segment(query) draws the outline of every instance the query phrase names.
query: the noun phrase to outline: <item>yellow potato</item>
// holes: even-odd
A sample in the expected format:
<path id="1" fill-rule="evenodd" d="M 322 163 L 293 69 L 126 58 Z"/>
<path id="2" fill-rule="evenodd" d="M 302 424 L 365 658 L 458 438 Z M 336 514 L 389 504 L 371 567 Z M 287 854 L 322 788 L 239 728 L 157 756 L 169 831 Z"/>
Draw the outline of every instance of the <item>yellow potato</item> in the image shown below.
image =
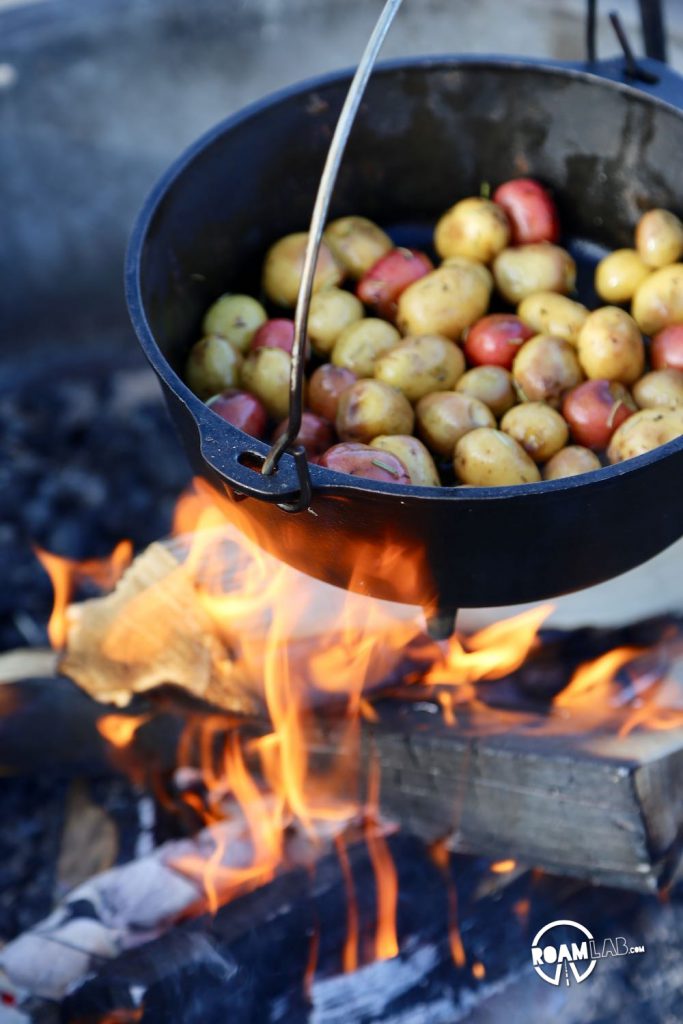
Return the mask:
<path id="1" fill-rule="evenodd" d="M 636 380 L 643 372 L 645 357 L 645 348 L 638 325 L 628 313 L 618 307 L 606 306 L 594 311 L 589 315 L 580 331 L 577 344 L 579 362 L 586 376 L 592 379 L 604 379 L 629 384 Z"/>
<path id="2" fill-rule="evenodd" d="M 669 407 L 683 407 L 683 372 L 675 369 L 663 369 L 649 372 L 637 381 L 632 388 L 633 397 L 640 408 Z"/>
<path id="3" fill-rule="evenodd" d="M 426 444 L 434 453 L 451 458 L 455 443 L 467 432 L 479 427 L 495 427 L 496 421 L 490 409 L 482 402 L 467 395 L 454 392 L 437 392 L 425 396 L 417 402 L 416 413 L 418 432 Z"/>
<path id="4" fill-rule="evenodd" d="M 588 309 L 580 303 L 551 291 L 535 292 L 523 300 L 517 310 L 517 314 L 524 323 L 537 333 L 548 334 L 561 338 L 575 345 L 581 328 L 588 315 Z"/>
<path id="5" fill-rule="evenodd" d="M 437 253 L 444 259 L 454 256 L 460 256 L 482 263 L 488 263 L 503 249 L 508 245 L 510 237 L 510 227 L 508 219 L 503 209 L 495 203 L 485 198 L 471 197 L 462 200 L 449 209 L 439 220 L 435 229 L 434 242 Z"/>
<path id="6" fill-rule="evenodd" d="M 314 294 L 311 299 L 307 330 L 313 348 L 320 356 L 330 353 L 338 337 L 347 326 L 364 318 L 363 304 L 351 293 L 335 287 L 330 287 Z"/>
<path id="7" fill-rule="evenodd" d="M 308 235 L 304 232 L 298 232 L 284 237 L 274 244 L 266 255 L 263 270 L 263 287 L 266 294 L 271 301 L 279 305 L 292 308 L 296 305 L 299 290 Z M 314 279 L 313 292 L 340 284 L 343 279 L 343 271 L 324 241 L 320 248 Z"/>
<path id="8" fill-rule="evenodd" d="M 487 405 L 497 419 L 518 402 L 511 373 L 503 368 L 495 365 L 482 365 L 467 371 L 458 381 L 455 390 L 475 398 Z"/>
<path id="9" fill-rule="evenodd" d="M 496 286 L 506 300 L 516 305 L 532 293 L 549 291 L 566 294 L 573 290 L 576 278 L 576 265 L 570 254 L 560 247 L 547 242 L 522 245 L 504 250 L 494 259 L 493 272 Z"/>
<path id="10" fill-rule="evenodd" d="M 520 445 L 512 438 L 501 431 L 489 428 L 478 428 L 464 435 L 456 444 L 454 456 L 454 467 L 457 478 L 463 483 L 474 486 L 503 486 L 537 482 L 541 479 L 538 468 Z"/>
<path id="11" fill-rule="evenodd" d="M 408 472 L 412 484 L 420 486 L 440 486 L 440 479 L 434 462 L 426 447 L 415 437 L 411 435 L 381 435 L 372 440 L 371 446 L 391 453 L 400 459 Z"/>
<path id="12" fill-rule="evenodd" d="M 454 256 L 443 261 L 442 266 L 464 270 L 476 274 L 486 288 L 491 292 L 494 286 L 493 274 L 484 264 L 461 256 Z"/>
<path id="13" fill-rule="evenodd" d="M 338 337 L 332 350 L 331 361 L 334 365 L 349 369 L 359 378 L 369 378 L 373 376 L 376 362 L 385 353 L 399 343 L 400 337 L 398 330 L 386 321 L 376 318 L 364 318 L 353 323 L 344 329 Z"/>
<path id="14" fill-rule="evenodd" d="M 359 216 L 346 216 L 331 222 L 325 230 L 324 239 L 337 260 L 350 276 L 358 280 L 384 255 L 394 247 L 390 238 L 381 228 L 369 219 Z"/>
<path id="15" fill-rule="evenodd" d="M 631 313 L 641 331 L 647 335 L 654 335 L 665 327 L 674 324 L 683 323 L 683 264 L 677 263 L 652 272 L 638 287 L 633 297 Z"/>
<path id="16" fill-rule="evenodd" d="M 641 455 L 683 435 L 683 408 L 647 408 L 639 411 L 623 422 L 613 435 L 607 453 L 609 461 L 614 464 Z"/>
<path id="17" fill-rule="evenodd" d="M 375 378 L 399 389 L 412 403 L 432 392 L 452 390 L 465 369 L 465 359 L 463 353 L 455 343 L 436 334 L 407 338 L 375 361 L 374 374 Z"/>
<path id="18" fill-rule="evenodd" d="M 250 296 L 241 294 L 225 294 L 213 303 L 205 315 L 202 325 L 204 335 L 218 335 L 229 341 L 242 354 L 247 350 L 252 339 L 257 330 L 267 319 L 266 311 L 260 303 Z"/>
<path id="19" fill-rule="evenodd" d="M 280 348 L 264 348 L 252 352 L 246 359 L 242 368 L 241 379 L 242 387 L 261 400 L 271 418 L 280 421 L 289 414 L 289 387 L 291 360 L 289 354 Z"/>
<path id="20" fill-rule="evenodd" d="M 547 462 L 543 470 L 543 479 L 550 480 L 569 477 L 593 471 L 601 468 L 601 464 L 597 456 L 591 450 L 581 446 L 569 446 L 562 449 Z"/>
<path id="21" fill-rule="evenodd" d="M 226 338 L 215 336 L 208 336 L 196 343 L 190 351 L 185 368 L 185 379 L 189 387 L 196 395 L 204 400 L 238 384 L 242 362 L 242 357 Z"/>
<path id="22" fill-rule="evenodd" d="M 595 289 L 602 299 L 609 303 L 623 303 L 631 300 L 637 288 L 650 273 L 650 268 L 645 264 L 637 251 L 633 249 L 618 249 L 603 258 L 597 265 L 595 275 Z"/>
<path id="23" fill-rule="evenodd" d="M 558 405 L 564 393 L 581 382 L 583 375 L 574 349 L 570 343 L 550 335 L 539 334 L 535 336 L 521 346 L 513 362 L 512 373 L 516 388 L 522 401 L 544 401 L 554 406 Z"/>
<path id="24" fill-rule="evenodd" d="M 414 415 L 411 405 L 400 392 L 380 381 L 366 379 L 358 381 L 341 394 L 336 419 L 336 428 L 341 440 L 368 443 L 380 435 L 408 435 L 412 433 L 414 422 Z"/>
<path id="25" fill-rule="evenodd" d="M 397 324 L 402 333 L 410 335 L 438 334 L 453 340 L 457 340 L 465 329 L 485 314 L 488 307 L 490 292 L 482 275 L 475 265 L 449 265 L 445 264 L 411 284 L 401 295 L 398 302 Z"/>
<path id="26" fill-rule="evenodd" d="M 567 443 L 569 436 L 568 426 L 561 414 L 543 402 L 529 402 L 517 406 L 506 413 L 501 422 L 500 429 L 517 441 L 535 462 L 545 462 L 562 449 Z"/>
<path id="27" fill-rule="evenodd" d="M 675 263 L 683 254 L 683 222 L 672 212 L 662 209 L 652 209 L 643 214 L 637 225 L 635 234 L 636 248 L 644 263 L 649 267 L 657 269 Z"/>

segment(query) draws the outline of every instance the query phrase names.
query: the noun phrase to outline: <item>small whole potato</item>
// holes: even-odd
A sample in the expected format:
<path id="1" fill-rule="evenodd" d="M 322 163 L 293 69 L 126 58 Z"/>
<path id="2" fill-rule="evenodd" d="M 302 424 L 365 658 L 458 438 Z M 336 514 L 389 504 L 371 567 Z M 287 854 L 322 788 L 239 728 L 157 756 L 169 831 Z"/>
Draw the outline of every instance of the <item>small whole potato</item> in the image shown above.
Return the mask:
<path id="1" fill-rule="evenodd" d="M 549 334 L 563 339 L 575 345 L 581 328 L 589 314 L 588 309 L 582 304 L 554 292 L 545 291 L 534 293 L 523 300 L 517 310 L 517 316 L 537 334 Z"/>
<path id="2" fill-rule="evenodd" d="M 315 456 L 320 455 L 334 444 L 336 439 L 334 429 L 331 423 L 325 419 L 307 411 L 302 413 L 301 425 L 294 443 L 303 446 L 309 458 Z M 273 433 L 272 440 L 276 441 L 286 432 L 289 422 L 289 416 L 281 422 Z"/>
<path id="3" fill-rule="evenodd" d="M 414 426 L 414 414 L 411 405 L 399 391 L 380 381 L 372 380 L 360 380 L 343 392 L 339 400 L 336 422 L 337 433 L 343 441 L 355 441 L 368 443 L 380 435 L 403 434 L 411 434 Z"/>
<path id="4" fill-rule="evenodd" d="M 650 356 L 651 364 L 654 369 L 674 369 L 683 370 L 683 324 L 677 324 L 665 328 L 652 338 L 650 348 Z"/>
<path id="5" fill-rule="evenodd" d="M 554 406 L 558 405 L 563 394 L 583 380 L 583 375 L 575 349 L 565 340 L 541 333 L 525 343 L 519 351 L 513 363 L 512 374 L 518 394 L 523 401 L 545 401 Z"/>
<path id="6" fill-rule="evenodd" d="M 464 341 L 464 350 L 468 360 L 475 365 L 494 365 L 510 369 L 517 353 L 522 344 L 533 336 L 535 332 L 528 328 L 515 314 L 489 314 L 476 322 L 467 330 Z"/>
<path id="7" fill-rule="evenodd" d="M 398 299 L 408 286 L 423 277 L 433 269 L 433 264 L 427 255 L 416 250 L 400 247 L 381 257 L 361 279 L 358 284 L 356 293 L 359 299 L 374 312 L 387 319 L 393 320 L 396 316 Z"/>
<path id="8" fill-rule="evenodd" d="M 400 335 L 397 329 L 387 322 L 377 318 L 365 318 L 349 325 L 339 334 L 332 351 L 331 360 L 334 365 L 348 369 L 358 378 L 369 378 L 373 376 L 376 362 L 385 353 L 395 346 L 400 340 Z"/>
<path id="9" fill-rule="evenodd" d="M 255 333 L 267 319 L 266 311 L 260 303 L 250 296 L 242 294 L 224 294 L 210 306 L 204 317 L 202 329 L 205 336 L 217 335 L 226 339 L 241 353 L 246 352 Z"/>
<path id="10" fill-rule="evenodd" d="M 351 293 L 335 287 L 331 287 L 315 293 L 311 299 L 307 328 L 308 336 L 314 351 L 320 355 L 326 355 L 331 352 L 338 337 L 346 327 L 362 319 L 364 315 L 362 303 Z"/>
<path id="11" fill-rule="evenodd" d="M 670 409 L 648 408 L 639 411 L 624 422 L 613 435 L 607 453 L 609 461 L 614 464 L 646 453 L 683 435 L 683 409 L 679 408 Z"/>
<path id="12" fill-rule="evenodd" d="M 442 266 L 461 269 L 477 275 L 483 285 L 491 292 L 494 286 L 494 281 L 493 276 L 489 268 L 482 263 L 460 256 L 453 256 L 443 261 Z"/>
<path id="13" fill-rule="evenodd" d="M 543 480 L 550 480 L 574 476 L 593 471 L 601 468 L 600 460 L 590 449 L 576 445 L 565 447 L 555 454 L 546 464 L 543 469 Z"/>
<path id="14" fill-rule="evenodd" d="M 620 383 L 608 380 L 591 379 L 580 384 L 565 396 L 562 407 L 562 413 L 569 426 L 573 440 L 578 444 L 587 448 L 598 449 L 606 448 L 615 430 L 630 416 L 636 411 L 636 405 L 626 387 Z"/>
<path id="15" fill-rule="evenodd" d="M 204 400 L 225 390 L 238 387 L 242 357 L 234 346 L 225 338 L 213 335 L 202 339 L 192 346 L 185 367 L 185 379 L 189 387 L 196 395 Z"/>
<path id="16" fill-rule="evenodd" d="M 651 336 L 669 326 L 683 323 L 683 264 L 677 263 L 652 272 L 639 286 L 633 297 L 631 312 L 642 333 Z"/>
<path id="17" fill-rule="evenodd" d="M 456 392 L 440 392 L 426 395 L 416 405 L 416 415 L 419 434 L 430 450 L 445 457 L 452 457 L 453 450 L 457 441 L 468 432 L 479 427 L 495 427 L 496 421 L 490 409 L 482 402 L 468 395 Z"/>
<path id="18" fill-rule="evenodd" d="M 429 452 L 419 439 L 411 435 L 382 435 L 371 441 L 371 447 L 394 454 L 403 464 L 407 470 L 412 484 L 419 486 L 440 486 L 440 479 L 434 462 Z"/>
<path id="19" fill-rule="evenodd" d="M 381 452 L 363 443 L 343 442 L 332 447 L 319 458 L 318 465 L 337 472 L 384 482 L 407 484 L 411 483 L 407 469 L 393 453 L 387 451 Z"/>
<path id="20" fill-rule="evenodd" d="M 517 396 L 511 374 L 501 366 L 489 365 L 487 366 L 477 366 L 465 373 L 456 384 L 456 391 L 473 397 L 484 403 L 497 419 L 515 405 L 517 401 Z"/>
<path id="21" fill-rule="evenodd" d="M 569 435 L 567 424 L 559 413 L 544 402 L 529 402 L 517 406 L 509 410 L 502 419 L 500 429 L 514 439 L 535 462 L 544 463 L 566 445 Z"/>
<path id="22" fill-rule="evenodd" d="M 645 264 L 651 268 L 656 269 L 675 263 L 683 254 L 683 222 L 672 212 L 662 209 L 652 209 L 643 214 L 636 227 L 635 238 L 637 251 Z"/>
<path id="23" fill-rule="evenodd" d="M 573 290 L 576 279 L 576 265 L 570 254 L 558 246 L 551 243 L 537 243 L 505 249 L 494 259 L 493 272 L 497 288 L 506 300 L 516 305 L 528 296 L 536 292 L 553 292 L 567 294 Z"/>
<path id="24" fill-rule="evenodd" d="M 265 408 L 259 399 L 247 392 L 236 389 L 229 389 L 209 399 L 206 404 L 217 415 L 229 423 L 253 437 L 259 439 L 263 438 L 266 432 L 268 418 Z"/>
<path id="25" fill-rule="evenodd" d="M 359 279 L 384 255 L 393 249 L 393 243 L 387 234 L 374 222 L 364 217 L 353 215 L 340 218 L 330 223 L 324 232 L 324 240 L 339 263 L 352 278 Z"/>
<path id="26" fill-rule="evenodd" d="M 434 392 L 452 390 L 465 369 L 465 359 L 463 353 L 455 343 L 437 335 L 424 335 L 405 339 L 378 359 L 375 364 L 374 377 L 400 390 L 410 402 L 415 402 L 425 395 Z"/>
<path id="27" fill-rule="evenodd" d="M 440 218 L 435 229 L 434 242 L 437 253 L 444 259 L 455 256 L 461 256 L 477 262 L 488 263 L 509 244 L 510 236 L 510 225 L 506 214 L 502 207 L 488 199 L 477 197 L 470 197 L 460 201 L 453 206 Z"/>
<path id="28" fill-rule="evenodd" d="M 308 403 L 312 411 L 318 415 L 332 422 L 336 419 L 339 398 L 341 394 L 357 380 L 356 376 L 349 370 L 343 367 L 339 367 L 326 363 L 316 369 L 310 378 L 308 392 Z"/>
<path id="29" fill-rule="evenodd" d="M 455 447 L 454 460 L 454 467 L 457 478 L 463 483 L 472 486 L 489 487 L 514 485 L 541 481 L 540 473 L 534 462 L 519 444 L 507 434 L 495 429 L 483 427 L 471 431 L 460 438 Z"/>
<path id="30" fill-rule="evenodd" d="M 251 352 L 263 347 L 274 347 L 279 348 L 291 355 L 293 349 L 295 329 L 293 320 L 282 318 L 270 319 L 258 329 L 253 336 L 250 345 Z"/>
<path id="31" fill-rule="evenodd" d="M 307 232 L 298 232 L 286 236 L 275 243 L 267 252 L 263 269 L 263 288 L 269 299 L 278 305 L 290 308 L 295 307 L 299 291 L 308 236 Z M 314 278 L 313 291 L 316 292 L 324 288 L 339 285 L 343 279 L 343 271 L 326 244 L 322 242 L 319 253 Z"/>
<path id="32" fill-rule="evenodd" d="M 445 264 L 410 285 L 401 295 L 398 302 L 397 324 L 402 333 L 409 335 L 437 334 L 453 340 L 457 340 L 465 329 L 485 314 L 489 303 L 490 291 L 483 276 L 475 266 L 460 263 L 456 265 Z"/>
<path id="33" fill-rule="evenodd" d="M 598 263 L 595 273 L 595 290 L 602 299 L 611 304 L 620 304 L 631 300 L 637 288 L 646 279 L 652 269 L 646 265 L 636 250 L 623 248 L 614 251 L 607 255 Z"/>
<path id="34" fill-rule="evenodd" d="M 241 380 L 243 388 L 261 400 L 271 418 L 279 421 L 285 418 L 289 411 L 289 388 L 291 361 L 290 355 L 280 348 L 262 347 L 251 353 L 244 362 L 241 373 Z"/>
<path id="35" fill-rule="evenodd" d="M 593 379 L 603 379 L 630 384 L 642 374 L 645 360 L 645 348 L 638 325 L 628 313 L 618 307 L 606 306 L 590 313 L 580 331 L 577 344 L 579 362 L 586 376 Z"/>
<path id="36" fill-rule="evenodd" d="M 637 405 L 641 408 L 652 408 L 656 407 L 665 408 L 683 407 L 683 372 L 675 369 L 653 370 L 646 374 L 633 385 L 632 392 Z"/>
<path id="37" fill-rule="evenodd" d="M 493 200 L 505 210 L 511 226 L 512 243 L 516 245 L 543 242 L 558 242 L 560 234 L 559 215 L 555 204 L 549 192 L 536 179 L 526 178 L 508 180 L 494 191 Z"/>

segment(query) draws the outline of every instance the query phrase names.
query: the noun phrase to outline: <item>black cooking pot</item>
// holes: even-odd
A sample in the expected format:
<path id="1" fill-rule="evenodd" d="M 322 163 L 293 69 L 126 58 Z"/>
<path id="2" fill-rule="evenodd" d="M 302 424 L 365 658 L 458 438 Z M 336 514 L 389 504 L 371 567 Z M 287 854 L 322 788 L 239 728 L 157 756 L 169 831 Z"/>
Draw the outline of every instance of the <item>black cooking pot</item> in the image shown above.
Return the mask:
<path id="1" fill-rule="evenodd" d="M 683 438 L 636 459 L 575 478 L 504 488 L 417 488 L 354 478 L 311 466 L 311 507 L 293 514 L 278 505 L 301 503 L 301 483 L 294 459 L 286 454 L 274 476 L 262 477 L 257 468 L 268 448 L 215 416 L 182 382 L 182 366 L 207 306 L 224 290 L 259 292 L 259 272 L 265 250 L 279 237 L 307 226 L 321 168 L 351 75 L 337 74 L 310 82 L 260 102 L 219 125 L 184 154 L 155 188 L 136 223 L 127 258 L 126 282 L 130 313 L 141 344 L 161 381 L 172 414 L 195 469 L 256 530 L 262 544 L 286 562 L 329 582 L 385 598 L 443 609 L 533 601 L 593 585 L 636 566 L 671 544 L 683 534 L 682 501 Z M 586 68 L 503 59 L 452 59 L 421 59 L 383 65 L 374 73 L 351 136 L 333 200 L 331 217 L 360 212 L 384 225 L 399 243 L 424 245 L 436 216 L 460 197 L 478 193 L 482 184 L 531 173 L 554 188 L 567 238 L 589 279 L 602 247 L 631 246 L 634 223 L 645 208 L 657 205 L 683 213 L 683 80 L 655 61 L 643 65 L 654 83 L 626 84 L 618 61 Z"/>

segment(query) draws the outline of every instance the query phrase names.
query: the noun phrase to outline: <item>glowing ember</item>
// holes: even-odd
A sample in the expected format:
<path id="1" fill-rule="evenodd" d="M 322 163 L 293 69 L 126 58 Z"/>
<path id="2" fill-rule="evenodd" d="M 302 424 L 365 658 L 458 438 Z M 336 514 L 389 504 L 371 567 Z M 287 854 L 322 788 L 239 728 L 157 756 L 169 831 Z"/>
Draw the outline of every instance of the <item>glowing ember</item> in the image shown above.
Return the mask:
<path id="1" fill-rule="evenodd" d="M 124 749 L 130 745 L 138 729 L 150 719 L 151 715 L 127 716 L 113 714 L 101 717 L 96 724 L 99 732 L 110 744 L 118 749 Z"/>
<path id="2" fill-rule="evenodd" d="M 507 859 L 492 863 L 490 867 L 491 872 L 495 874 L 504 874 L 512 872 L 516 867 L 516 861 L 512 859 Z"/>
<path id="3" fill-rule="evenodd" d="M 477 980 L 483 980 L 486 976 L 486 972 L 484 964 L 480 962 L 474 962 L 471 969 L 473 977 Z"/>

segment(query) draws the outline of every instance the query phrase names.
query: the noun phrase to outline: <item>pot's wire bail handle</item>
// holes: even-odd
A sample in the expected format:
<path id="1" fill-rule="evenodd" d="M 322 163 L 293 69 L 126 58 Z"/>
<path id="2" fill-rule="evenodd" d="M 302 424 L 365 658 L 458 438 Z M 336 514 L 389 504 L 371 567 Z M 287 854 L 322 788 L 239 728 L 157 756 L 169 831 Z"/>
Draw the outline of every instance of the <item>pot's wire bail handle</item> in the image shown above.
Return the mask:
<path id="1" fill-rule="evenodd" d="M 303 408 L 303 388 L 308 319 L 316 266 L 324 228 L 334 187 L 345 148 L 365 89 L 382 44 L 403 0 L 387 0 L 366 46 L 344 102 L 326 159 L 311 218 L 301 280 L 295 313 L 294 338 L 291 367 L 288 429 L 271 448 L 262 467 L 262 473 L 267 476 L 274 472 L 284 452 L 290 449 L 300 430 Z M 311 488 L 307 463 L 298 458 L 297 468 L 304 492 L 310 496 Z M 301 505 L 297 501 L 297 511 L 306 506 Z M 303 473 L 307 481 L 302 480 Z"/>

